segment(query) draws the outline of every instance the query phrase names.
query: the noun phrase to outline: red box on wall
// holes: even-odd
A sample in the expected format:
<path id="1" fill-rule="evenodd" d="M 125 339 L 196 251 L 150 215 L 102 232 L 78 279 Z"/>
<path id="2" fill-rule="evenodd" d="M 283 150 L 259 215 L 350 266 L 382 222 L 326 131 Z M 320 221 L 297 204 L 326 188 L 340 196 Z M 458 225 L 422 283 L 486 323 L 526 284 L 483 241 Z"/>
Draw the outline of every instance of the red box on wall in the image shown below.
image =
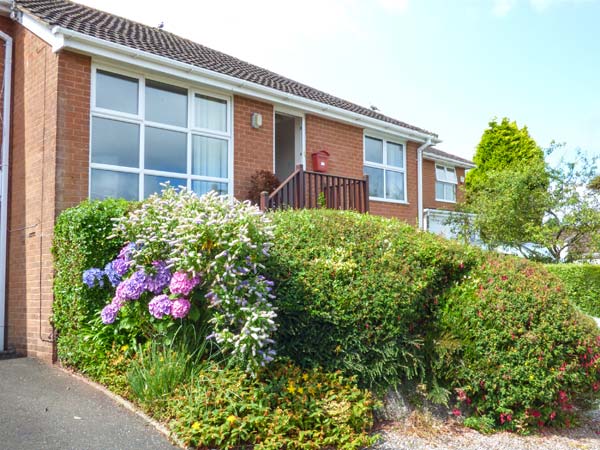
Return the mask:
<path id="1" fill-rule="evenodd" d="M 318 152 L 312 153 L 313 170 L 317 172 L 328 172 L 328 162 L 330 155 L 327 151 L 322 150 Z"/>

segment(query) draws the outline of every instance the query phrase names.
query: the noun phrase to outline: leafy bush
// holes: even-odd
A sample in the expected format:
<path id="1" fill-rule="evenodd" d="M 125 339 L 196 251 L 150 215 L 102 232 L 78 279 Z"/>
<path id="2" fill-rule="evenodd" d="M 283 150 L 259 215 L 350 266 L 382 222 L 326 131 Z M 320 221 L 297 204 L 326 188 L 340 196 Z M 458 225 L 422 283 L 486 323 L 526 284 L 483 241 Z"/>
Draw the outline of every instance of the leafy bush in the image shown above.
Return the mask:
<path id="1" fill-rule="evenodd" d="M 208 364 L 201 369 L 190 384 L 177 390 L 172 397 L 166 415 L 173 418 L 169 426 L 184 442 L 195 448 L 252 448 L 256 450 L 337 448 L 350 450 L 364 448 L 374 443 L 375 439 L 367 434 L 372 425 L 372 410 L 373 402 L 369 393 L 357 388 L 353 379 L 348 379 L 337 373 L 325 373 L 316 369 L 304 372 L 296 366 L 279 363 L 260 373 L 260 378 L 254 378 L 239 369 L 224 369 L 215 364 Z"/>
<path id="2" fill-rule="evenodd" d="M 571 302 L 578 306 L 584 312 L 595 317 L 600 317 L 600 266 L 588 264 L 550 264 L 545 267 L 563 282 Z"/>
<path id="3" fill-rule="evenodd" d="M 161 339 L 170 334 L 176 321 L 187 319 L 192 322 L 207 321 L 212 324 L 212 331 L 207 338 L 215 341 L 231 361 L 244 365 L 247 371 L 252 372 L 274 359 L 272 334 L 276 328 L 274 320 L 276 316 L 271 303 L 272 283 L 259 272 L 271 246 L 270 240 L 272 232 L 268 219 L 255 207 L 246 202 L 239 202 L 212 192 L 199 197 L 191 191 L 167 187 L 158 195 L 152 195 L 128 215 L 118 219 L 114 229 L 116 236 L 128 243 L 104 269 L 90 268 L 83 273 L 83 280 L 91 290 L 106 287 L 114 291 L 114 297 L 101 311 L 102 322 L 108 325 L 116 322 L 122 327 L 133 328 L 149 339 Z"/>
<path id="4" fill-rule="evenodd" d="M 432 326 L 431 315 L 436 306 L 438 297 L 449 284 L 467 270 L 471 260 L 471 250 L 428 233 L 421 233 L 403 222 L 362 214 L 329 210 L 279 211 L 273 215 L 275 237 L 266 271 L 276 282 L 276 294 L 280 325 L 277 340 L 281 352 L 304 367 L 322 367 L 329 371 L 341 370 L 348 375 L 357 375 L 361 386 L 386 389 L 408 378 L 425 377 L 427 355 L 431 353 L 427 340 L 428 330 Z"/>
<path id="5" fill-rule="evenodd" d="M 520 431 L 531 427 L 547 425 L 569 425 L 576 406 L 584 404 L 600 387 L 600 337 L 594 322 L 573 308 L 559 280 L 547 272 L 542 266 L 514 258 L 489 255 L 467 277 L 447 292 L 442 299 L 443 307 L 440 318 L 440 335 L 436 347 L 440 360 L 437 370 L 438 376 L 454 389 L 463 408 L 471 416 L 470 423 L 486 430 L 491 426 Z"/>
<path id="6" fill-rule="evenodd" d="M 123 240 L 117 239 L 108 240 L 107 237 L 111 234 L 115 219 L 124 215 L 131 205 L 123 200 L 109 199 L 102 201 L 85 201 L 75 207 L 66 210 L 58 217 L 54 232 L 53 251 L 55 266 L 53 316 L 52 321 L 58 337 L 57 345 L 59 358 L 66 364 L 79 366 L 81 370 L 88 369 L 95 372 L 97 365 L 107 364 L 106 353 L 113 350 L 114 330 L 107 333 L 100 331 L 99 320 L 94 323 L 92 319 L 110 298 L 107 292 L 100 290 L 89 290 L 83 283 L 82 272 L 89 267 L 96 266 L 104 267 L 123 244 Z M 128 344 L 129 336 L 121 334 L 117 347 Z"/>
<path id="7" fill-rule="evenodd" d="M 280 182 L 276 175 L 267 170 L 259 170 L 252 175 L 250 179 L 250 188 L 248 192 L 248 199 L 255 204 L 260 204 L 260 196 L 262 192 L 272 193 L 280 184 Z"/>

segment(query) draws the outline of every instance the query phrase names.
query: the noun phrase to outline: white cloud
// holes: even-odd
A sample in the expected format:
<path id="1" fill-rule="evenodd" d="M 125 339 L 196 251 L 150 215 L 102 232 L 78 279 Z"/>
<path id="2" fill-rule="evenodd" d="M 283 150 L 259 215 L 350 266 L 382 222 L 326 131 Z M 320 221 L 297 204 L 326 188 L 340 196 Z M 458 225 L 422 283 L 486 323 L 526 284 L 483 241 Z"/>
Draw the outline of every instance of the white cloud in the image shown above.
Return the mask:
<path id="1" fill-rule="evenodd" d="M 401 13 L 405 12 L 409 5 L 409 0 L 377 0 L 380 6 L 389 11 L 395 13 Z"/>
<path id="2" fill-rule="evenodd" d="M 513 9 L 517 2 L 517 0 L 494 0 L 493 6 L 492 10 L 493 14 L 499 17 L 504 17 Z"/>
<path id="3" fill-rule="evenodd" d="M 535 12 L 543 12 L 552 7 L 562 4 L 576 4 L 591 3 L 598 0 L 527 0 Z M 519 0 L 493 0 L 492 10 L 493 14 L 499 17 L 504 17 L 512 11 L 517 4 Z"/>

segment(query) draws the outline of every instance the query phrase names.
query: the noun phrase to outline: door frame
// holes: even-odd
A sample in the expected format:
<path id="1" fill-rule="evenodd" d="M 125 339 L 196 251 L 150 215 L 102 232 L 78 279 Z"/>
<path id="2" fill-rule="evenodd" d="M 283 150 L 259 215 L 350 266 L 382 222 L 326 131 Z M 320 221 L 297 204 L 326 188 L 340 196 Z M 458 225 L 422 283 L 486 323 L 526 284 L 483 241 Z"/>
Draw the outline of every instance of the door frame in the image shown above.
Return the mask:
<path id="1" fill-rule="evenodd" d="M 274 106 L 273 117 L 273 166 L 273 173 L 276 173 L 276 116 L 277 114 L 289 116 L 301 119 L 301 156 L 300 161 L 295 160 L 295 165 L 302 164 L 305 170 L 307 169 L 306 164 L 306 113 L 290 108 L 278 106 Z"/>

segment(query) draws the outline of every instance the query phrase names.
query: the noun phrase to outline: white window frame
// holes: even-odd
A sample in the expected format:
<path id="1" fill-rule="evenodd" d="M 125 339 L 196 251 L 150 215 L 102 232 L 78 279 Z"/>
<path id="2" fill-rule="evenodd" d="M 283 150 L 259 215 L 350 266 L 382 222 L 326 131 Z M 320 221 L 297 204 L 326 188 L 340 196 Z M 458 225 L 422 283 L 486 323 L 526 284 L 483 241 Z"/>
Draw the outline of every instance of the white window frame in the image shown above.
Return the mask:
<path id="1" fill-rule="evenodd" d="M 383 169 L 384 173 L 384 179 L 383 192 L 385 197 L 386 189 L 386 178 L 385 171 L 392 171 L 404 174 L 403 175 L 404 185 L 404 200 L 392 199 L 370 196 L 370 200 L 377 201 L 401 204 L 405 205 L 409 204 L 408 200 L 407 183 L 407 170 L 406 166 L 407 154 L 407 143 L 405 140 L 399 139 L 379 133 L 368 131 L 363 134 L 363 166 L 380 169 Z M 376 139 L 383 141 L 383 163 L 379 163 L 371 162 L 366 160 L 366 139 L 368 138 Z M 403 149 L 403 168 L 387 165 L 387 146 L 388 142 L 398 145 L 401 145 Z"/>
<path id="2" fill-rule="evenodd" d="M 458 179 L 456 170 L 455 166 L 448 165 L 435 162 L 434 168 L 435 176 L 435 184 L 440 183 L 446 185 L 450 185 L 454 186 L 454 200 L 450 200 L 442 198 L 438 198 L 437 193 L 437 187 L 434 185 L 435 199 L 438 202 L 442 202 L 447 203 L 456 204 L 457 200 L 458 190 Z M 453 182 L 445 180 L 438 180 L 437 175 L 437 168 L 441 168 L 446 172 L 450 171 L 450 170 L 454 172 L 454 177 L 457 181 Z"/>
<path id="3" fill-rule="evenodd" d="M 233 152 L 233 97 L 188 83 L 183 83 L 174 79 L 148 73 L 136 73 L 106 64 L 92 63 L 89 135 L 89 170 L 88 197 L 91 197 L 92 169 L 99 169 L 138 174 L 139 182 L 138 190 L 139 194 L 139 200 L 143 200 L 145 196 L 144 187 L 145 175 L 151 175 L 182 179 L 190 191 L 192 187 L 192 181 L 211 181 L 223 183 L 227 183 L 227 195 L 232 196 L 234 191 L 233 180 L 234 169 Z M 140 134 L 139 139 L 139 167 L 136 168 L 92 162 L 93 117 L 116 120 L 139 125 Z M 182 173 L 145 169 L 145 126 L 186 133 L 187 137 L 186 172 Z M 187 127 L 182 127 L 145 120 L 145 95 L 146 79 L 163 83 L 187 89 L 188 96 Z M 133 114 L 102 108 L 96 106 L 96 75 L 98 70 L 125 76 L 138 80 L 138 114 Z M 228 159 L 228 178 L 222 178 L 196 175 L 192 174 L 192 140 L 193 134 L 227 141 Z M 227 101 L 227 131 L 223 132 L 196 127 L 194 101 L 197 94 Z"/>

